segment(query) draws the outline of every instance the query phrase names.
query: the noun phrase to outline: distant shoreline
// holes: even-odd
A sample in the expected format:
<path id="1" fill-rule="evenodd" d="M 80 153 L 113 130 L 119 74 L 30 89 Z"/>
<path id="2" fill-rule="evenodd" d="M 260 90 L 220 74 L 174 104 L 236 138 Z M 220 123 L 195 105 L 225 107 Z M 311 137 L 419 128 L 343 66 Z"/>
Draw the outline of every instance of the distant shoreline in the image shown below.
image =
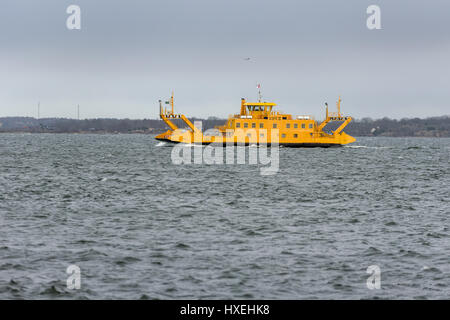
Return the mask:
<path id="1" fill-rule="evenodd" d="M 83 134 L 157 134 L 169 130 L 163 120 L 151 119 L 134 120 L 128 119 L 90 119 L 80 120 L 61 118 L 52 118 L 38 119 L 30 117 L 5 117 L 0 119 L 0 133 L 50 133 Z M 363 137 L 370 136 L 395 137 L 450 137 L 450 116 L 442 116 L 422 119 L 416 118 L 399 120 L 386 118 L 373 120 L 369 118 L 357 119 L 353 121 L 345 128 L 345 132 L 353 136 Z M 191 118 L 190 121 L 202 121 L 202 130 L 207 130 L 223 124 L 226 120 L 211 117 L 207 119 L 201 119 Z M 325 131 L 331 131 L 336 129 L 339 123 L 333 123 L 325 127 Z M 174 120 L 175 124 L 182 128 L 186 125 L 180 120 Z"/>

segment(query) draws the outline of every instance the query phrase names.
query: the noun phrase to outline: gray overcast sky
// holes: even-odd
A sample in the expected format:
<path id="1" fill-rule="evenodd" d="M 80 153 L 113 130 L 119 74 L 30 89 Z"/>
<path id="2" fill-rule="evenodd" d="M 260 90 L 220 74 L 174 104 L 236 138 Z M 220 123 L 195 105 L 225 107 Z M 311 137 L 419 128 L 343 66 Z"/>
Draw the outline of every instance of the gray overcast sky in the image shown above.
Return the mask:
<path id="1" fill-rule="evenodd" d="M 264 100 L 276 101 L 283 112 L 323 116 L 323 102 L 328 101 L 330 105 L 342 94 L 344 112 L 355 117 L 423 117 L 450 114 L 450 0 L 314 0 L 309 1 L 263 0 L 125 0 L 2 0 L 0 6 L 0 116 L 37 116 L 37 101 L 41 102 L 41 117 L 76 117 L 76 105 L 81 104 L 81 117 L 157 118 L 158 112 L 158 99 L 167 99 L 174 89 L 176 110 L 190 116 L 227 116 L 238 111 L 241 97 L 256 100 L 256 83 L 261 83 Z M 67 30 L 66 25 L 66 9 L 71 3 L 81 6 L 81 30 Z M 382 30 L 368 30 L 366 26 L 366 8 L 372 4 L 380 5 Z"/>

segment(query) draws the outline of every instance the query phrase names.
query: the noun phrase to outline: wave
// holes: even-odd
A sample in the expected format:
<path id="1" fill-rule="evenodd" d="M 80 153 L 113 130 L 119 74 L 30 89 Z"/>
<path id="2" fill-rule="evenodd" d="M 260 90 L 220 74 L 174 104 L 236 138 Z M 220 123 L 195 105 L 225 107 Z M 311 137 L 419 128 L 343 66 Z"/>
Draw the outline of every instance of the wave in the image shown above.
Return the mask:
<path id="1" fill-rule="evenodd" d="M 177 145 L 184 147 L 204 147 L 204 145 L 200 144 L 184 143 L 180 143 Z"/>
<path id="2" fill-rule="evenodd" d="M 392 148 L 394 147 L 382 146 L 370 146 L 354 145 L 345 145 L 344 148 L 352 148 L 357 149 L 362 148 L 367 149 L 387 149 Z"/>

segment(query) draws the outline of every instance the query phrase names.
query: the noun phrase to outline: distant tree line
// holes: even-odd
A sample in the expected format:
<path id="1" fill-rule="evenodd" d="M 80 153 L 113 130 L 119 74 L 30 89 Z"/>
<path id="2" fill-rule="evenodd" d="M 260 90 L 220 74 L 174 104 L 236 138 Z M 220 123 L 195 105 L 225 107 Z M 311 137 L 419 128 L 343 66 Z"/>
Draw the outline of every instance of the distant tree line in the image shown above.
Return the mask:
<path id="1" fill-rule="evenodd" d="M 386 117 L 381 119 L 374 120 L 369 118 L 351 121 L 344 131 L 353 136 L 377 136 L 400 137 L 412 137 L 416 136 L 425 137 L 450 137 L 450 116 L 441 116 L 422 119 L 418 118 L 405 118 L 400 120 L 392 119 Z M 329 126 L 331 130 L 339 125 L 338 123 L 333 123 L 325 128 L 327 130 Z"/>
<path id="2" fill-rule="evenodd" d="M 161 120 L 151 119 L 134 120 L 130 119 L 117 119 L 105 118 L 78 120 L 63 118 L 48 118 L 38 119 L 30 117 L 5 117 L 0 119 L 0 132 L 32 132 L 36 133 L 41 132 L 68 133 L 141 133 L 163 132 L 168 129 L 167 125 Z M 222 125 L 225 120 L 209 118 L 205 120 L 201 119 L 191 118 L 191 122 L 198 121 L 202 121 L 202 127 L 206 130 L 218 125 Z M 180 119 L 170 120 L 182 129 L 187 125 Z"/>
<path id="3" fill-rule="evenodd" d="M 80 120 L 61 118 L 49 118 L 39 119 L 28 117 L 6 117 L 0 119 L 0 132 L 23 132 L 38 133 L 43 132 L 66 133 L 157 133 L 165 131 L 168 129 L 166 125 L 162 120 L 150 119 L 135 120 L 129 119 L 114 119 L 104 118 Z M 353 136 L 382 136 L 401 137 L 410 136 L 433 137 L 450 137 L 450 116 L 442 116 L 423 119 L 417 118 L 399 120 L 386 118 L 374 120 L 367 118 L 352 121 L 345 129 L 344 131 Z M 211 117 L 207 119 L 201 119 L 191 118 L 191 122 L 198 121 L 202 121 L 203 131 L 219 125 L 223 125 L 226 120 Z M 334 131 L 341 123 L 331 123 L 325 127 L 324 131 Z M 183 120 L 173 120 L 175 124 L 181 128 L 187 127 Z"/>

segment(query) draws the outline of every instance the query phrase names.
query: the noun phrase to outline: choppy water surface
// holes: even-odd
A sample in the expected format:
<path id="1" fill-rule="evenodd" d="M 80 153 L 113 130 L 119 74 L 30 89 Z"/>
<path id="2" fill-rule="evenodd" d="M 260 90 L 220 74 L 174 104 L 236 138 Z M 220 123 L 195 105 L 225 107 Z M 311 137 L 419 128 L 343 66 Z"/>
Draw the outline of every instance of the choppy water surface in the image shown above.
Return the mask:
<path id="1" fill-rule="evenodd" d="M 150 135 L 59 135 L 1 134 L 0 140 L 0 299 L 54 299 L 103 298 L 136 299 L 207 298 L 318 299 L 322 298 L 341 299 L 392 298 L 445 299 L 450 297 L 450 239 L 449 226 L 450 139 L 412 138 L 360 138 L 350 147 L 323 149 L 280 149 L 280 169 L 277 175 L 261 176 L 256 165 L 172 165 L 170 158 L 172 146 L 159 144 Z M 81 290 L 69 290 L 66 286 L 66 267 L 76 263 L 81 269 Z M 368 290 L 366 268 L 377 264 L 381 269 L 381 290 Z"/>

